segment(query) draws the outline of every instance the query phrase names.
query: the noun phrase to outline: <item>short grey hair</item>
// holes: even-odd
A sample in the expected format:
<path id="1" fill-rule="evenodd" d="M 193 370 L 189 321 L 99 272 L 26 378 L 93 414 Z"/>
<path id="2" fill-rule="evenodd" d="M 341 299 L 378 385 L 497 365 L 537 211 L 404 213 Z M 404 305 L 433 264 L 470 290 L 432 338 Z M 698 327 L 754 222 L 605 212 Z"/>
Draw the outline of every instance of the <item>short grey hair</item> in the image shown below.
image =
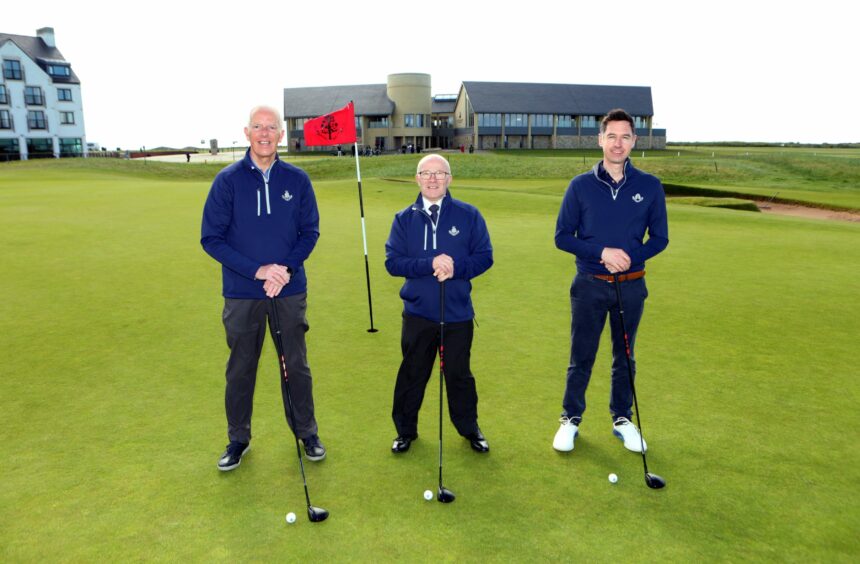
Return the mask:
<path id="1" fill-rule="evenodd" d="M 276 108 L 266 105 L 258 105 L 253 108 L 250 112 L 248 120 L 248 126 L 250 127 L 256 114 L 260 112 L 266 112 L 275 115 L 277 121 L 278 127 L 278 131 L 283 131 L 283 122 L 280 111 Z"/>
<path id="2" fill-rule="evenodd" d="M 439 160 L 445 163 L 447 167 L 449 174 L 451 170 L 450 163 L 442 155 L 436 154 L 429 154 L 422 158 L 418 163 L 416 170 L 416 174 L 421 172 L 423 164 L 430 160 Z"/>

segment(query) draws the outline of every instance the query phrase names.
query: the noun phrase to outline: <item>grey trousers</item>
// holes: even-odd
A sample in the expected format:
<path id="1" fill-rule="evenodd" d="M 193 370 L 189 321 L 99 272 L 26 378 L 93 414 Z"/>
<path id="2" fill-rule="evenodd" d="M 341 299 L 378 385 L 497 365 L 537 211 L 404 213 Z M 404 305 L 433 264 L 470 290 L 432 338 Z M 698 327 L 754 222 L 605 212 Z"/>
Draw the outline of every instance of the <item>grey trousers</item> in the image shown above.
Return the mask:
<path id="1" fill-rule="evenodd" d="M 271 314 L 272 300 L 237 299 L 225 298 L 223 318 L 230 355 L 227 363 L 225 401 L 229 440 L 246 443 L 250 442 L 254 392 L 258 365 L 266 330 L 266 323 L 268 318 L 274 343 L 275 333 L 271 326 Z M 306 317 L 306 293 L 275 299 L 280 325 L 286 367 L 295 419 L 294 433 L 301 439 L 318 433 L 314 412 L 311 372 L 307 360 L 305 334 L 309 327 Z M 281 374 L 279 359 L 272 359 L 271 366 L 278 369 L 277 374 L 280 380 L 286 419 L 292 429 L 292 423 L 286 385 Z"/>

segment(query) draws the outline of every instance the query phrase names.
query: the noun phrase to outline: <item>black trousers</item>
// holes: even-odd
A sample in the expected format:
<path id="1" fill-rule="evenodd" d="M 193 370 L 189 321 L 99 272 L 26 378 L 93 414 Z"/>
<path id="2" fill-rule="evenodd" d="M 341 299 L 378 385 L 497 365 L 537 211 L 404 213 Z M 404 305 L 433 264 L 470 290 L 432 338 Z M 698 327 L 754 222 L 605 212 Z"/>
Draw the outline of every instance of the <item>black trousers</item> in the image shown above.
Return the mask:
<path id="1" fill-rule="evenodd" d="M 251 438 L 251 417 L 258 364 L 266 332 L 267 318 L 271 326 L 271 300 L 237 299 L 225 298 L 223 318 L 230 354 L 226 369 L 225 403 L 229 440 L 247 443 Z M 301 439 L 318 433 L 314 412 L 311 374 L 307 360 L 305 334 L 309 328 L 306 318 L 306 293 L 275 299 L 281 330 L 286 369 L 289 379 L 296 426 L 293 432 Z M 282 395 L 287 422 L 292 428 L 286 390 L 286 386 L 279 368 L 277 374 L 281 382 Z M 271 362 L 272 369 L 279 366 L 279 361 L 273 358 Z M 273 343 L 276 334 L 271 328 Z"/>
<path id="2" fill-rule="evenodd" d="M 394 391 L 392 416 L 398 435 L 417 436 L 418 416 L 440 343 L 440 324 L 425 319 L 403 314 L 401 345 L 403 357 L 398 373 Z M 473 337 L 473 320 L 445 324 L 444 339 L 444 372 L 450 418 L 458 433 L 465 436 L 478 430 L 477 417 L 477 395 L 475 381 L 470 369 L 470 353 Z"/>

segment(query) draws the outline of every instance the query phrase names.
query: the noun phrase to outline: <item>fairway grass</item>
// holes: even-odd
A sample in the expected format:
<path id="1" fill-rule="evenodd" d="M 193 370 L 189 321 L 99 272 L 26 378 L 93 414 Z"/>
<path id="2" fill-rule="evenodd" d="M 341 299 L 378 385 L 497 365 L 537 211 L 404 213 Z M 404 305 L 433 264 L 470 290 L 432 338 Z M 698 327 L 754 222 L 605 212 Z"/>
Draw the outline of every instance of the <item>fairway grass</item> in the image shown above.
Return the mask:
<path id="1" fill-rule="evenodd" d="M 3 381 L 0 402 L 7 424 L 0 504 L 0 562 L 69 561 L 590 561 L 688 561 L 853 562 L 860 551 L 860 449 L 854 444 L 859 386 L 855 356 L 860 300 L 856 278 L 860 225 L 669 204 L 670 246 L 647 265 L 649 296 L 637 344 L 637 386 L 650 470 L 668 480 L 666 490 L 652 491 L 643 483 L 642 460 L 613 437 L 608 412 L 608 343 L 604 340 L 587 398 L 589 405 L 574 452 L 560 455 L 551 449 L 563 394 L 569 336 L 569 290 L 574 258 L 553 248 L 555 219 L 566 179 L 455 178 L 452 194 L 482 209 L 494 243 L 495 266 L 473 282 L 477 322 L 472 360 L 480 398 L 480 422 L 493 450 L 486 456 L 474 454 L 445 418 L 445 483 L 458 497 L 450 506 L 422 500 L 438 479 L 438 373 L 434 372 L 419 422 L 420 438 L 404 456 L 392 456 L 391 396 L 400 356 L 400 281 L 384 272 L 384 244 L 394 213 L 412 202 L 418 190 L 411 184 L 364 177 L 364 198 L 376 334 L 370 334 L 355 180 L 315 180 L 321 215 L 321 239 L 309 262 L 309 352 L 321 438 L 330 451 L 325 462 L 305 464 L 312 502 L 332 512 L 326 523 L 309 524 L 293 440 L 284 420 L 274 348 L 267 339 L 259 370 L 252 448 L 236 471 L 220 474 L 214 465 L 224 446 L 223 374 L 227 351 L 221 320 L 220 268 L 199 246 L 200 216 L 211 179 L 169 180 L 170 174 L 43 166 L 35 176 L 27 166 L 0 168 L 0 244 Z M 288 510 L 299 515 L 293 526 L 283 521 Z"/>

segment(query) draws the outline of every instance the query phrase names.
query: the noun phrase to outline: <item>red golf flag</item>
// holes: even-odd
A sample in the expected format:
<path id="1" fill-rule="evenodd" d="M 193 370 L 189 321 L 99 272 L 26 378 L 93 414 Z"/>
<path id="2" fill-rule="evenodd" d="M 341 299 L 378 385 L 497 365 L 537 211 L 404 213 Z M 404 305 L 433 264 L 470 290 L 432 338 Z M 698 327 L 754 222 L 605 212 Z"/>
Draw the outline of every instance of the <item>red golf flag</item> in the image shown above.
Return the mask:
<path id="1" fill-rule="evenodd" d="M 356 142 L 356 133 L 353 101 L 343 108 L 334 112 L 307 121 L 304 125 L 304 137 L 306 146 L 335 145 Z"/>

